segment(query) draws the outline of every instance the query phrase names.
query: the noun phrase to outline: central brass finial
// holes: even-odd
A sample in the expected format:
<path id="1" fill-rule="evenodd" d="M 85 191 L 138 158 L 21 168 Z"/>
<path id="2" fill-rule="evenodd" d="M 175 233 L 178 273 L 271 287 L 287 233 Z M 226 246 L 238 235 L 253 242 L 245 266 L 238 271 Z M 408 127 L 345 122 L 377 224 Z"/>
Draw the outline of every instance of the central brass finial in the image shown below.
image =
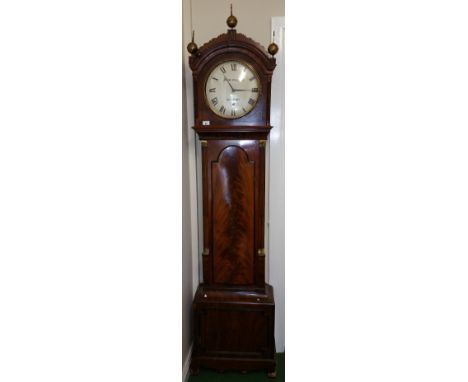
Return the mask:
<path id="1" fill-rule="evenodd" d="M 226 21 L 228 26 L 231 28 L 234 28 L 237 24 L 237 18 L 233 15 L 232 10 L 232 3 L 230 7 L 231 9 L 231 13 L 229 17 L 228 17 Z"/>

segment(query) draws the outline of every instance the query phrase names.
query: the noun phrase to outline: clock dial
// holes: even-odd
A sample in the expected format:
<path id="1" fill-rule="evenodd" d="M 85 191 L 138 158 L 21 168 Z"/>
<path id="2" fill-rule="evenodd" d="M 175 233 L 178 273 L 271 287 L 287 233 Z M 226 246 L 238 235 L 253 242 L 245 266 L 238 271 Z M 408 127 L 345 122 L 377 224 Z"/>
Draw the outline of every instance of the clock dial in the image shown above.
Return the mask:
<path id="1" fill-rule="evenodd" d="M 214 113 L 223 118 L 230 119 L 240 118 L 250 112 L 255 106 L 261 93 L 259 77 L 251 66 L 241 61 L 226 61 L 218 65 L 209 73 L 205 87 L 205 96 L 207 104 Z"/>

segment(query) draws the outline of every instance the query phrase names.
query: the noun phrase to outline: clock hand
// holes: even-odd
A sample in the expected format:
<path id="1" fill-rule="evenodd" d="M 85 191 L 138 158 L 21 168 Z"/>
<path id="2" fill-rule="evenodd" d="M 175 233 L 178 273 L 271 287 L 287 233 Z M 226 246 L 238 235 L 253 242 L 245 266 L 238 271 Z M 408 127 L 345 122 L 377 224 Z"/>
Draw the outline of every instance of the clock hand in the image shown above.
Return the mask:
<path id="1" fill-rule="evenodd" d="M 234 93 L 236 91 L 232 86 L 230 82 L 229 80 L 228 82 L 228 80 L 224 74 L 223 74 L 225 82 L 226 80 Z"/>

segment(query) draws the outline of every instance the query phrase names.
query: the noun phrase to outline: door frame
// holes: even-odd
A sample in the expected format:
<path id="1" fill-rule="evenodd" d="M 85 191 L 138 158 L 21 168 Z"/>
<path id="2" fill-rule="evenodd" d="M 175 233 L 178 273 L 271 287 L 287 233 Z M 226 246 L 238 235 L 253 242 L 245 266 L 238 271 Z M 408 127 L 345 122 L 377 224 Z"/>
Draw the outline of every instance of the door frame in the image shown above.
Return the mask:
<path id="1" fill-rule="evenodd" d="M 285 107 L 285 17 L 272 17 L 271 28 L 271 38 L 273 42 L 273 31 L 275 35 L 275 41 L 279 48 L 276 58 L 277 66 L 273 75 L 270 122 L 273 127 L 270 132 L 267 157 L 266 202 L 266 234 L 265 243 L 267 243 L 267 266 L 266 276 L 270 284 L 274 287 L 275 295 L 275 331 L 276 347 L 278 352 L 283 352 L 285 347 L 285 213 L 285 117 L 284 113 Z"/>

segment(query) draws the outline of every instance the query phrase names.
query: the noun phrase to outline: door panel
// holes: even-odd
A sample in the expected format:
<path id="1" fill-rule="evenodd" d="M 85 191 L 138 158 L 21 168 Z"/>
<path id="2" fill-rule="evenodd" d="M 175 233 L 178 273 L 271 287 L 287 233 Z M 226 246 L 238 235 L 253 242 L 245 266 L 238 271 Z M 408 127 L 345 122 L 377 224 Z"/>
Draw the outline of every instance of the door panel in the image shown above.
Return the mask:
<path id="1" fill-rule="evenodd" d="M 264 257 L 258 255 L 259 249 L 263 248 L 264 242 L 264 172 L 265 142 L 257 139 L 218 139 L 205 141 L 203 148 L 203 219 L 204 223 L 203 244 L 205 249 L 203 259 L 203 274 L 204 282 L 208 284 L 241 286 L 239 285 L 253 285 L 264 286 Z"/>
<path id="2" fill-rule="evenodd" d="M 231 145 L 222 149 L 217 161 L 212 162 L 212 190 L 213 212 L 213 242 L 214 282 L 219 283 L 236 285 L 241 284 L 252 284 L 254 280 L 254 211 L 255 169 L 254 162 L 250 160 L 246 151 L 241 146 Z"/>
<path id="3" fill-rule="evenodd" d="M 246 356 L 260 356 L 265 355 L 269 352 L 268 320 L 269 314 L 264 310 L 257 310 L 235 309 L 231 308 L 225 309 L 207 309 L 202 316 L 201 327 L 202 348 L 205 352 L 222 354 L 235 353 Z"/>

